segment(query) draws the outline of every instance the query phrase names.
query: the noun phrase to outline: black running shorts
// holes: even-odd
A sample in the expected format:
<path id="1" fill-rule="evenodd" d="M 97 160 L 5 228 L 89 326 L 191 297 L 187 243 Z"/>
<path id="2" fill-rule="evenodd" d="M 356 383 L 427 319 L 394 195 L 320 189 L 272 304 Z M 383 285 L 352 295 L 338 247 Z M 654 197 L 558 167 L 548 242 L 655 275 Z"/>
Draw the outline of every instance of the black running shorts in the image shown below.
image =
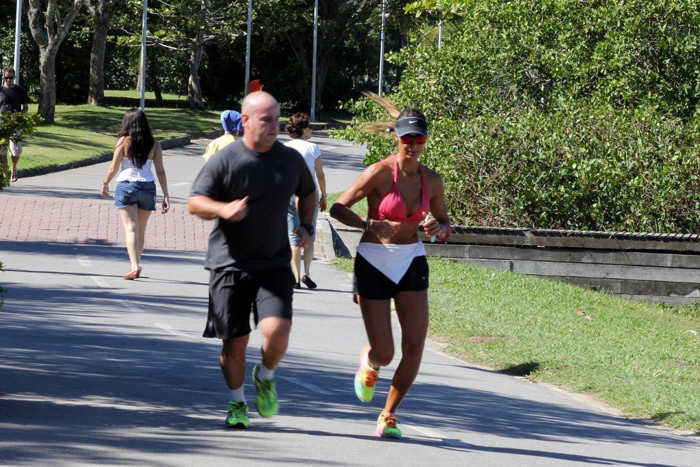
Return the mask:
<path id="1" fill-rule="evenodd" d="M 384 300 L 392 298 L 396 293 L 404 291 L 418 291 L 427 289 L 429 285 L 429 267 L 425 256 L 418 256 L 414 258 L 406 272 L 398 284 L 393 282 L 358 253 L 355 258 L 353 284 L 353 300 L 356 301 L 357 295 L 367 299 Z"/>
<path id="2" fill-rule="evenodd" d="M 251 312 L 253 313 L 255 325 L 265 317 L 276 316 L 291 320 L 294 277 L 290 267 L 251 271 L 236 271 L 212 270 L 210 274 L 208 318 L 203 336 L 222 339 L 229 339 L 247 335 L 251 332 L 250 321 Z"/>

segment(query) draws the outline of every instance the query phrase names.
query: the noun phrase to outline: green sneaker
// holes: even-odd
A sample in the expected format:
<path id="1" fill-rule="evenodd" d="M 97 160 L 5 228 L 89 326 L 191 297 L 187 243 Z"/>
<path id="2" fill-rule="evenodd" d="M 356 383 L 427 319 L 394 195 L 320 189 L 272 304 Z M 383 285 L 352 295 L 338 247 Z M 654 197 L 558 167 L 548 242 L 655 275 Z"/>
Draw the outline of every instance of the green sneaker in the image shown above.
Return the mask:
<path id="1" fill-rule="evenodd" d="M 257 378 L 259 364 L 255 364 L 252 374 L 257 394 L 257 412 L 263 417 L 271 417 L 277 415 L 279 411 L 279 405 L 276 390 L 276 382 L 274 378 L 267 379 L 262 381 Z"/>
<path id="2" fill-rule="evenodd" d="M 249 428 L 248 405 L 240 400 L 239 402 L 229 402 L 229 407 L 227 416 L 225 422 L 226 426 L 232 428 Z"/>
<path id="3" fill-rule="evenodd" d="M 376 382 L 380 372 L 371 368 L 368 363 L 368 354 L 371 347 L 368 345 L 362 348 L 360 359 L 360 365 L 355 375 L 354 382 L 354 387 L 357 397 L 363 402 L 370 402 L 373 398 Z"/>
<path id="4" fill-rule="evenodd" d="M 397 439 L 401 438 L 402 434 L 401 430 L 397 426 L 399 422 L 398 418 L 390 413 L 385 414 L 380 414 L 377 421 L 377 425 L 376 434 L 384 438 L 390 438 Z"/>

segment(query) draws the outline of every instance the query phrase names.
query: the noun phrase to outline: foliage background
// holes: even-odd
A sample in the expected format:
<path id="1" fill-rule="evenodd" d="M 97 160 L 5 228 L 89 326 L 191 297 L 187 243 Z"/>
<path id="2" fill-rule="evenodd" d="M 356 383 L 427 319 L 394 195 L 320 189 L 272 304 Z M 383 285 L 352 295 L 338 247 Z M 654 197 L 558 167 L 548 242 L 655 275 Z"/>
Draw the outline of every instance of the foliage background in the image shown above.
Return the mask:
<path id="1" fill-rule="evenodd" d="M 428 26 L 441 17 L 450 26 L 439 50 L 422 29 L 413 35 L 413 45 L 389 56 L 391 61 L 404 69 L 398 89 L 391 97 L 398 105 L 423 108 L 430 122 L 430 135 L 423 161 L 440 172 L 445 180 L 449 208 L 455 224 L 544 228 L 670 232 L 700 232 L 700 213 L 697 189 L 700 166 L 695 149 L 699 131 L 700 65 L 696 52 L 700 43 L 700 3 L 688 0 L 611 1 L 545 0 L 466 1 L 444 0 L 416 2 L 407 9 Z M 368 144 L 368 163 L 385 157 L 394 150 L 390 140 L 361 131 L 363 123 L 388 118 L 375 104 L 362 100 L 349 103 L 356 124 L 338 135 Z"/>

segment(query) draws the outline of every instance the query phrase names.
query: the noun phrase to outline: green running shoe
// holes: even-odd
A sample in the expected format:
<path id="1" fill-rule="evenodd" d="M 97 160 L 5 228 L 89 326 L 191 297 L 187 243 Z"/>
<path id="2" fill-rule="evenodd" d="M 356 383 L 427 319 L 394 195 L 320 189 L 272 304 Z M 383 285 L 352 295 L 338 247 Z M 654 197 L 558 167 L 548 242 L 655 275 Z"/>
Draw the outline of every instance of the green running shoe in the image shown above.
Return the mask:
<path id="1" fill-rule="evenodd" d="M 257 394 L 257 412 L 263 417 L 271 417 L 277 415 L 279 411 L 279 405 L 276 390 L 276 382 L 274 378 L 267 379 L 262 381 L 257 378 L 259 364 L 255 364 L 252 374 Z"/>
<path id="2" fill-rule="evenodd" d="M 232 428 L 249 428 L 248 405 L 240 400 L 239 402 L 229 402 L 229 407 L 227 416 L 225 422 L 226 426 Z"/>
<path id="3" fill-rule="evenodd" d="M 381 437 L 386 438 L 401 439 L 402 433 L 398 426 L 399 421 L 397 417 L 390 413 L 385 414 L 380 414 L 377 421 L 377 425 L 376 434 Z"/>
<path id="4" fill-rule="evenodd" d="M 360 359 L 360 365 L 355 375 L 354 382 L 354 386 L 357 397 L 363 402 L 370 402 L 373 398 L 376 381 L 380 372 L 371 368 L 368 363 L 368 353 L 371 347 L 368 345 L 362 348 Z"/>

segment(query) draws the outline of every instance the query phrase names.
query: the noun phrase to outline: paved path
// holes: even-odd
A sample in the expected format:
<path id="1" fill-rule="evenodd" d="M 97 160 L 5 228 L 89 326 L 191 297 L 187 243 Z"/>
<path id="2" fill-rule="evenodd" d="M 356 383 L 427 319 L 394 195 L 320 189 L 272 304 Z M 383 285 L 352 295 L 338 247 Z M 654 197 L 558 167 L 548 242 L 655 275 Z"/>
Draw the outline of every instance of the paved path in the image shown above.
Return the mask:
<path id="1" fill-rule="evenodd" d="M 319 259 L 312 268 L 320 289 L 295 293 L 295 318 L 289 351 L 277 374 L 282 410 L 278 417 L 263 420 L 253 412 L 250 431 L 225 430 L 222 423 L 227 396 L 218 366 L 219 341 L 200 338 L 206 314 L 207 274 L 201 267 L 209 224 L 190 217 L 183 209 L 189 186 L 201 163 L 204 140 L 166 153 L 166 164 L 174 205 L 172 213 L 155 216 L 149 226 L 143 278 L 129 283 L 120 279 L 128 265 L 118 217 L 110 201 L 102 199 L 98 192 L 107 163 L 23 180 L 0 195 L 0 259 L 6 267 L 0 281 L 9 291 L 0 314 L 0 465 L 136 464 L 141 465 L 321 464 L 352 465 L 577 465 L 589 464 L 698 466 L 699 441 L 608 413 L 580 398 L 458 361 L 441 353 L 439 344 L 429 343 L 420 375 L 400 411 L 406 438 L 396 443 L 375 438 L 372 427 L 398 360 L 383 370 L 375 401 L 364 405 L 356 400 L 351 386 L 359 349 L 366 340 L 358 308 L 350 301 L 351 278 Z M 330 192 L 343 190 L 361 168 L 361 151 L 321 138 Z M 259 358 L 260 333 L 252 332 L 248 370 Z M 246 395 L 254 407 L 254 390 L 247 379 Z M 394 328 L 397 343 L 401 330 Z"/>

